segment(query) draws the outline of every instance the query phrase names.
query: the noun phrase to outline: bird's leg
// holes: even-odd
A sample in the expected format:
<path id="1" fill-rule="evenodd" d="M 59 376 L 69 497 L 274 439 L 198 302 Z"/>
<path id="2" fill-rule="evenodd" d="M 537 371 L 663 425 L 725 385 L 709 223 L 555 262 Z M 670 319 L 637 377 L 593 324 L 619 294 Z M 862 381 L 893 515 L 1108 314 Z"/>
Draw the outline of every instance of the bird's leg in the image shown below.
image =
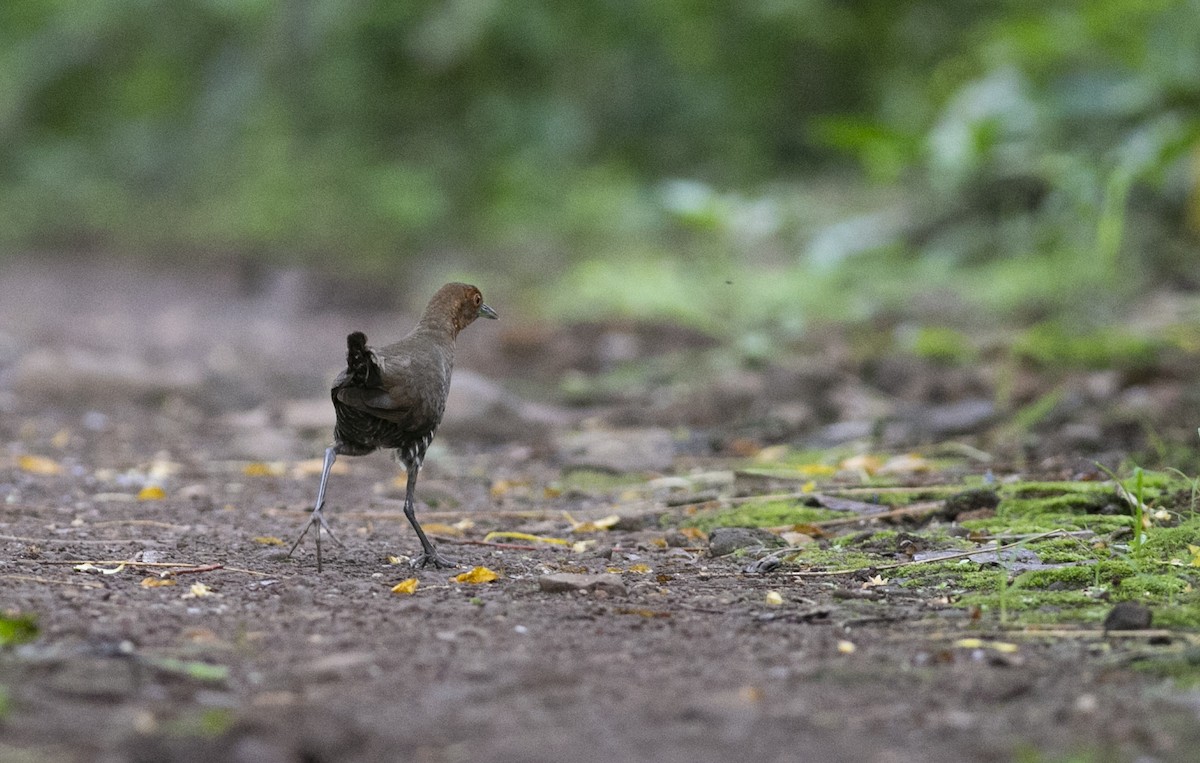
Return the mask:
<path id="1" fill-rule="evenodd" d="M 440 555 L 428 539 L 416 518 L 414 502 L 415 486 L 419 469 L 418 464 L 409 464 L 407 472 L 407 482 L 404 512 L 417 535 L 423 550 L 421 555 L 413 560 L 412 566 L 422 568 L 430 564 L 437 568 L 447 568 L 456 566 L 454 562 Z"/>
<path id="2" fill-rule="evenodd" d="M 322 513 L 328 477 L 333 464 L 336 458 L 336 444 L 326 449 L 320 482 L 315 506 L 309 519 L 286 556 L 290 558 L 310 528 L 316 525 L 316 549 L 318 574 L 322 571 L 321 535 L 322 528 L 339 545 L 344 545 L 331 530 Z"/>

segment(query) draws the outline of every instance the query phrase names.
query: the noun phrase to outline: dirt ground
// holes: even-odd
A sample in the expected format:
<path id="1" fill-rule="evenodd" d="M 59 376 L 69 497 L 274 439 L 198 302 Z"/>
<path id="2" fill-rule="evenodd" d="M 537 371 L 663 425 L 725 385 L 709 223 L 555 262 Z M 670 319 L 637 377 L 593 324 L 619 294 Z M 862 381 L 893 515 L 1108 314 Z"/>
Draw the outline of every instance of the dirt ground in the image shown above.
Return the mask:
<path id="1" fill-rule="evenodd" d="M 1006 637 L 945 600 L 892 585 L 866 587 L 870 574 L 818 577 L 747 573 L 744 558 L 708 556 L 705 542 L 661 526 L 662 501 L 562 486 L 570 458 L 553 444 L 567 430 L 630 423 L 629 405 L 577 406 L 531 397 L 545 380 L 521 377 L 536 344 L 555 340 L 481 283 L 502 322 L 470 327 L 460 341 L 458 374 L 493 407 L 479 412 L 463 401 L 429 457 L 418 488 L 419 514 L 461 569 L 410 571 L 402 562 L 418 545 L 402 514 L 396 466 L 383 455 L 341 460 L 331 481 L 327 515 L 346 546 L 325 542 L 325 570 L 317 575 L 311 536 L 291 560 L 272 539 L 292 540 L 315 494 L 331 379 L 349 329 L 383 339 L 406 330 L 412 314 L 385 302 L 360 310 L 331 283 L 296 274 L 148 272 L 120 264 L 28 260 L 5 266 L 0 287 L 0 493 L 0 611 L 36 616 L 37 638 L 0 650 L 0 761 L 699 761 L 1196 761 L 1200 756 L 1200 696 L 1134 669 L 1129 658 L 1145 640 L 1095 637 L 1021 640 L 1014 652 L 987 646 Z M 755 432 L 751 416 L 735 429 L 674 431 L 674 454 L 643 478 L 726 471 L 740 464 L 736 443 Z M 546 577 L 562 572 L 612 575 L 591 590 L 548 591 Z M 584 550 L 510 537 L 482 541 L 492 531 L 598 541 Z M 564 510 L 578 523 L 620 513 L 624 521 L 607 531 L 572 535 Z M 451 578 L 478 565 L 500 574 L 493 583 L 459 583 Z M 420 581 L 411 596 L 391 591 L 410 576 Z"/>

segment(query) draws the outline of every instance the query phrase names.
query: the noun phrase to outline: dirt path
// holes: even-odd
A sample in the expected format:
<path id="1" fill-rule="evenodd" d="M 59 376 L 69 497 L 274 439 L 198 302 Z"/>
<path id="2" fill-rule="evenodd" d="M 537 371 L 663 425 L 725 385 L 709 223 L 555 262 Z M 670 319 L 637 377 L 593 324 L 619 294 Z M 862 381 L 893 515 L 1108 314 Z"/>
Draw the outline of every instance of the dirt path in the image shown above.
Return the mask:
<path id="1" fill-rule="evenodd" d="M 1084 633 L 1042 637 L 1001 632 L 940 596 L 861 574 L 825 577 L 746 573 L 744 558 L 708 556 L 705 543 L 651 521 L 633 521 L 631 505 L 655 519 L 666 503 L 607 489 L 563 488 L 563 459 L 523 440 L 483 443 L 446 437 L 424 475 L 421 514 L 462 570 L 413 572 L 392 560 L 417 547 L 400 511 L 393 466 L 382 456 L 350 460 L 331 482 L 330 518 L 347 546 L 327 545 L 326 572 L 316 575 L 310 542 L 290 561 L 272 538 L 291 540 L 315 491 L 314 459 L 323 443 L 319 402 L 329 370 L 323 347 L 338 347 L 347 322 L 385 330 L 387 316 L 306 312 L 284 286 L 243 296 L 234 281 L 23 264 L 10 268 L 0 288 L 3 436 L 7 448 L 0 460 L 0 609 L 7 618 L 36 616 L 36 639 L 0 650 L 0 760 L 463 761 L 719 760 L 910 761 L 1195 760 L 1200 744 L 1200 696 L 1135 669 L 1153 639 Z M 689 455 L 684 446 L 666 473 L 732 468 L 737 457 Z M 548 592 L 557 573 L 606 576 L 594 590 Z M 580 550 L 508 536 L 480 545 L 490 530 L 597 542 Z M 463 351 L 463 367 L 505 367 L 478 339 Z M 597 520 L 616 510 L 627 518 L 608 530 L 572 534 L 569 520 Z M 479 565 L 500 574 L 493 583 L 458 583 L 451 576 Z M 420 583 L 410 596 L 391 590 L 410 576 Z M 530 426 L 544 437 L 552 417 L 535 415 Z M 168 364 L 172 373 L 145 378 Z"/>

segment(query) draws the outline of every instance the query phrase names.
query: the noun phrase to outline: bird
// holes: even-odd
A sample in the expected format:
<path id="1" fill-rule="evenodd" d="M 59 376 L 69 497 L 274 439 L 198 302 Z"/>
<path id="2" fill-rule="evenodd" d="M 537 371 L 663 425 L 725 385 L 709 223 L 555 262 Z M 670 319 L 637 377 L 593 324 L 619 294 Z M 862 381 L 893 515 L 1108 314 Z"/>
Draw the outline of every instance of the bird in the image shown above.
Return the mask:
<path id="1" fill-rule="evenodd" d="M 440 554 L 426 536 L 416 517 L 414 503 L 415 485 L 427 450 L 442 419 L 450 385 L 457 335 L 478 318 L 497 319 L 498 313 L 483 302 L 481 291 L 473 285 L 455 282 L 443 285 L 430 300 L 415 327 L 400 340 L 380 348 L 370 346 L 364 333 L 356 330 L 348 335 L 346 368 L 338 375 L 330 391 L 336 417 L 333 443 L 326 448 L 315 508 L 286 556 L 290 559 L 310 529 L 315 528 L 317 571 L 322 571 L 321 536 L 323 529 L 340 545 L 345 545 L 333 534 L 323 514 L 328 477 L 337 455 L 360 456 L 382 449 L 394 449 L 395 457 L 407 471 L 404 513 L 416 533 L 423 550 L 413 561 L 413 567 L 452 568 L 455 563 Z"/>

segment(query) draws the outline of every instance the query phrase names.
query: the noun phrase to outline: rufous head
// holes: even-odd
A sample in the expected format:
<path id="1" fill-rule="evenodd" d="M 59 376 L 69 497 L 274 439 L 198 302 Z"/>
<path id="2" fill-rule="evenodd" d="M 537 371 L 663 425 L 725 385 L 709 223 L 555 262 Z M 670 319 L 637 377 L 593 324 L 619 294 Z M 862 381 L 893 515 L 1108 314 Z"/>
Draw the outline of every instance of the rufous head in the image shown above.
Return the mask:
<path id="1" fill-rule="evenodd" d="M 441 287 L 431 300 L 426 310 L 426 316 L 436 313 L 445 320 L 449 320 L 452 331 L 455 335 L 478 318 L 498 319 L 498 315 L 493 309 L 484 303 L 481 291 L 475 286 L 463 283 L 451 282 Z"/>

